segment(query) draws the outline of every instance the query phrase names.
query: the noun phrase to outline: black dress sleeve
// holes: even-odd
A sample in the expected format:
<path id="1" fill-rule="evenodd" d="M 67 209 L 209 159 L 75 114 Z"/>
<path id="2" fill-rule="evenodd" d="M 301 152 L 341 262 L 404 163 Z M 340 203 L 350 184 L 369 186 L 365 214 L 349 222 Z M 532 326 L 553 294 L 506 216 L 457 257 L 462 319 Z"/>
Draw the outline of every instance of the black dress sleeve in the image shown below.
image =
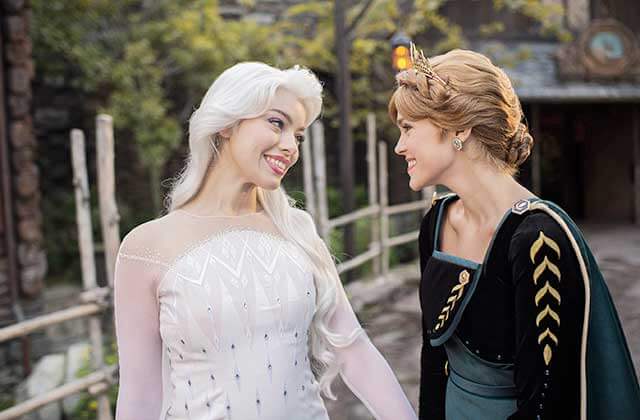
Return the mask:
<path id="1" fill-rule="evenodd" d="M 584 285 L 576 254 L 567 235 L 560 225 L 548 213 L 534 212 L 525 217 L 511 239 L 508 257 L 511 266 L 514 289 L 515 335 L 515 382 L 518 392 L 517 410 L 509 419 L 531 419 L 535 420 L 558 419 L 579 419 L 580 395 L 580 367 L 581 343 L 584 314 Z"/>
<path id="2" fill-rule="evenodd" d="M 421 372 L 419 406 L 419 420 L 445 420 L 445 397 L 447 377 L 446 368 L 447 357 L 443 346 L 433 347 L 429 342 L 429 338 L 425 331 L 425 325 L 423 321 L 423 342 L 421 354 Z M 420 230 L 419 239 L 420 272 L 421 276 L 432 253 L 433 247 L 436 204 L 423 219 Z M 419 296 L 422 297 L 422 291 Z"/>

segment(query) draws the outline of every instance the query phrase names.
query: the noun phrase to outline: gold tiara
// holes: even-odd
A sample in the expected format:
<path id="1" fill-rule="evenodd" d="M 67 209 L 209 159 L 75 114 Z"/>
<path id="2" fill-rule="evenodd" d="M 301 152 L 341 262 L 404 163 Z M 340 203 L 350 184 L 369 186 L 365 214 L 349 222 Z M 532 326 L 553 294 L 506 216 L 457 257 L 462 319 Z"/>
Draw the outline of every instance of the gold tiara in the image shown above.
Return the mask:
<path id="1" fill-rule="evenodd" d="M 437 81 L 445 86 L 450 86 L 449 83 L 436 74 L 427 58 L 421 49 L 420 51 L 412 41 L 410 44 L 410 55 L 412 63 L 413 68 L 418 72 L 423 74 L 429 79 Z"/>

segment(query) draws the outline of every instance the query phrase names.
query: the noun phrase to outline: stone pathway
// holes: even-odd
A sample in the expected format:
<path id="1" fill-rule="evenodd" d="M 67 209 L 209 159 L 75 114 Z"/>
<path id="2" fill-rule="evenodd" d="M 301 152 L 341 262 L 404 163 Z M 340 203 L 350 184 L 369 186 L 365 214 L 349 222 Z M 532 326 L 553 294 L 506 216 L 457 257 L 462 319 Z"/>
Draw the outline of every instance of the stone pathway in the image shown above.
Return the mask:
<path id="1" fill-rule="evenodd" d="M 385 357 L 398 377 L 412 404 L 417 408 L 419 383 L 419 355 L 421 343 L 420 313 L 417 291 L 419 269 L 416 263 L 394 269 L 387 283 L 375 282 L 368 284 L 360 283 L 347 288 L 353 305 L 372 340 Z M 581 227 L 600 265 L 618 310 L 632 354 L 637 372 L 640 373 L 640 227 L 628 226 L 607 226 L 590 225 Z M 356 420 L 373 419 L 367 410 L 338 378 L 333 388 L 339 400 L 326 402 L 332 420 Z"/>

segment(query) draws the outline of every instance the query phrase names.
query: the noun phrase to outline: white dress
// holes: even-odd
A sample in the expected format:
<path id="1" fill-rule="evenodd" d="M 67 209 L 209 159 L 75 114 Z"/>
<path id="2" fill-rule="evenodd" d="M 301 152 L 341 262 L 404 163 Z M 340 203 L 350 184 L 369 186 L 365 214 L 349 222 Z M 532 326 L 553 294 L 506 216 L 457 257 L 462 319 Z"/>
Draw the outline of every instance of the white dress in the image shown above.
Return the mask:
<path id="1" fill-rule="evenodd" d="M 135 228 L 126 236 L 119 251 L 115 274 L 115 316 L 120 368 L 120 381 L 116 419 L 121 420 L 168 419 L 203 420 L 226 419 L 239 420 L 262 419 L 329 419 L 309 358 L 309 328 L 316 308 L 316 290 L 309 260 L 303 250 L 280 235 L 268 216 L 263 212 L 231 217 L 201 217 L 179 210 Z M 387 363 L 363 332 L 352 345 L 336 350 L 344 381 L 378 419 L 416 419 L 415 414 Z M 339 284 L 338 307 L 329 326 L 345 335 L 353 335 L 362 330 Z M 300 210 L 295 210 L 297 219 L 312 223 L 310 217 Z M 318 236 L 315 243 L 325 246 Z"/>

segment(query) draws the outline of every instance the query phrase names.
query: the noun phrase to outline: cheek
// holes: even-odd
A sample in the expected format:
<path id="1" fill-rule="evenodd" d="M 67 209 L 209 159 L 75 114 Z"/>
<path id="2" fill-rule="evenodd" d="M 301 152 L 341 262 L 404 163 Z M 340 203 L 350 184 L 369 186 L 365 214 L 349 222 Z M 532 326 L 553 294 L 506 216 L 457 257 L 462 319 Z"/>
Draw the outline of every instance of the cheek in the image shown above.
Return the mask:
<path id="1" fill-rule="evenodd" d="M 433 176 L 438 174 L 447 167 L 448 167 L 453 158 L 452 149 L 446 147 L 447 145 L 436 139 L 426 139 L 413 146 L 413 155 L 416 158 L 419 171 L 424 175 Z"/>

